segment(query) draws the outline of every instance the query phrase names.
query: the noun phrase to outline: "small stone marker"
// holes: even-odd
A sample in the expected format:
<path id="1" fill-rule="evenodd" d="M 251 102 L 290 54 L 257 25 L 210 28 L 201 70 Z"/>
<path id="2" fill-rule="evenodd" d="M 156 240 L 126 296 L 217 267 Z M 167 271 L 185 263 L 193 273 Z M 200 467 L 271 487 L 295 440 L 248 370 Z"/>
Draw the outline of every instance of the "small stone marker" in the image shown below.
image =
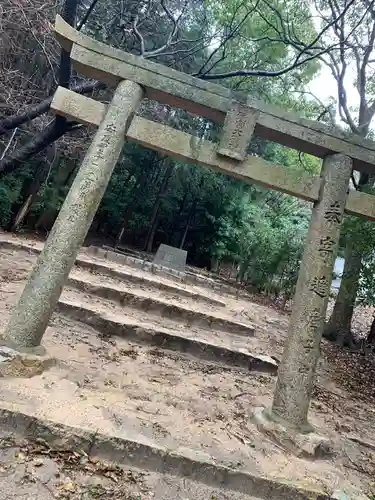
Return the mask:
<path id="1" fill-rule="evenodd" d="M 259 115 L 259 111 L 238 102 L 233 102 L 231 107 L 227 114 L 224 122 L 222 135 L 217 152 L 220 155 L 226 156 L 239 161 L 244 161 L 247 154 L 247 149 L 254 131 L 255 126 Z"/>
<path id="2" fill-rule="evenodd" d="M 161 244 L 154 258 L 154 264 L 169 268 L 176 270 L 180 272 L 184 272 L 185 270 L 187 255 L 187 251 L 174 247 L 163 244 Z"/>

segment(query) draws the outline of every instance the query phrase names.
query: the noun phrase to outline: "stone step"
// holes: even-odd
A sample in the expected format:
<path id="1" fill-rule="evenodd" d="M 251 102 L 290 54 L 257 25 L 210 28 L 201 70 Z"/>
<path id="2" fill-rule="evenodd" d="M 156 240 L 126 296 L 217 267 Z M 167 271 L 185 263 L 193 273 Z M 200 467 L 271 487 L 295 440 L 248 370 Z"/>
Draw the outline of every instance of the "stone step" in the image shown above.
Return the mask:
<path id="1" fill-rule="evenodd" d="M 54 498 L 78 498 L 88 500 L 100 499 L 131 500 L 163 500 L 180 499 L 183 493 L 183 500 L 229 500 L 228 492 L 199 483 L 193 480 L 161 473 L 143 470 L 135 467 L 121 466 L 109 462 L 86 456 L 83 451 L 57 450 L 49 454 L 50 444 L 15 436 L 14 441 L 11 448 L 0 448 L 0 463 L 6 463 L 6 468 L 1 477 L 1 500 L 17 500 L 25 498 L 40 500 L 50 500 Z M 21 478 L 25 476 L 25 463 L 17 457 L 25 456 L 28 464 L 32 469 L 32 481 L 19 481 L 14 477 Z M 230 490 L 230 500 L 258 500 L 254 497 L 235 492 Z M 66 477 L 66 460 L 70 461 L 69 479 L 64 482 L 59 478 Z M 5 432 L 0 433 L 0 438 L 9 439 L 9 434 Z M 65 483 L 67 489 L 72 491 L 64 491 L 62 487 Z"/>
<path id="2" fill-rule="evenodd" d="M 102 252 L 89 252 L 94 256 L 94 260 L 82 251 L 78 256 L 75 262 L 76 267 L 89 270 L 90 272 L 103 274 L 103 275 L 133 283 L 137 285 L 142 284 L 164 291 L 173 293 L 177 293 L 182 296 L 199 300 L 210 304 L 225 307 L 225 302 L 217 297 L 210 295 L 204 287 L 200 287 L 193 284 L 188 288 L 179 280 L 170 279 L 170 276 L 154 278 L 152 273 L 137 274 L 137 269 L 141 269 L 141 265 L 133 268 L 135 272 L 131 272 L 131 266 L 126 267 L 126 264 L 120 264 L 120 269 L 112 267 L 110 262 L 117 262 L 116 259 L 111 260 L 104 257 L 100 260 Z M 0 240 L 0 247 L 5 249 L 14 250 L 24 250 L 33 254 L 39 255 L 43 247 L 43 242 L 36 242 L 32 244 L 25 241 L 8 239 L 3 234 Z M 91 247 L 85 251 L 90 250 Z"/>
<path id="3" fill-rule="evenodd" d="M 195 337 L 187 332 L 180 332 L 161 327 L 154 327 L 149 323 L 129 320 L 125 315 L 121 317 L 117 314 L 99 312 L 86 304 L 84 305 L 61 298 L 58 304 L 57 311 L 71 318 L 87 324 L 105 336 L 116 336 L 155 346 L 160 346 L 166 349 L 188 354 L 200 360 L 211 361 L 248 369 L 250 371 L 262 372 L 274 375 L 277 373 L 277 362 L 270 356 L 254 353 L 245 348 L 237 348 L 216 343 L 203 338 Z"/>
<path id="4" fill-rule="evenodd" d="M 218 500 L 240 500 L 259 498 L 287 498 L 326 499 L 333 490 L 342 490 L 334 498 L 364 499 L 363 494 L 351 494 L 353 487 L 369 492 L 367 478 L 353 471 L 346 461 L 348 448 L 352 460 L 362 459 L 362 453 L 354 442 L 340 444 L 335 451 L 334 459 L 313 461 L 286 453 L 265 434 L 259 431 L 251 418 L 256 407 L 271 407 L 275 378 L 265 373 L 251 372 L 228 361 L 207 360 L 200 354 L 181 353 L 180 346 L 168 349 L 169 336 L 187 338 L 189 350 L 193 341 L 214 346 L 257 356 L 269 351 L 270 335 L 262 337 L 263 329 L 269 333 L 267 317 L 259 318 L 258 306 L 225 296 L 227 318 L 244 318 L 253 306 L 259 339 L 185 325 L 169 318 L 120 305 L 119 301 L 99 297 L 93 294 L 66 287 L 61 302 L 68 302 L 70 312 L 56 314 L 50 324 L 43 341 L 54 365 L 43 373 L 28 379 L 13 377 L 1 379 L 0 404 L 0 437 L 16 428 L 22 433 L 24 428 L 32 429 L 35 421 L 41 422 L 34 436 L 54 435 L 47 421 L 54 426 L 63 426 L 71 437 L 68 445 L 71 450 L 84 443 L 76 439 L 77 432 L 88 432 L 89 450 L 132 467 L 141 467 L 162 477 L 173 476 L 182 480 L 168 496 L 156 492 L 154 499 L 207 500 L 213 496 Z M 2 252 L 5 281 L 2 311 L 6 319 L 9 306 L 19 292 L 35 257 L 24 252 Z M 105 320 L 101 335 L 87 322 L 75 318 L 71 313 L 72 308 L 82 308 Z M 330 424 L 324 407 L 312 409 L 313 424 L 331 436 Z M 100 285 L 114 283 L 114 279 L 85 272 L 76 267 L 72 279 L 83 278 Z M 131 333 L 110 338 L 114 324 L 131 325 Z M 149 345 L 152 332 L 166 334 L 156 348 Z M 11 411 L 5 419 L 14 422 L 12 430 L 1 420 L 1 409 Z M 162 296 L 167 295 L 139 288 L 137 294 Z M 33 418 L 23 425 L 16 417 L 20 413 Z M 104 452 L 95 440 L 97 436 L 105 436 Z M 186 487 L 187 481 L 194 481 L 195 496 Z M 332 431 L 333 441 L 338 444 L 343 435 Z M 133 269 L 134 273 L 143 275 L 147 273 Z M 264 482 L 274 485 L 265 489 Z M 113 453 L 110 442 L 119 455 Z M 125 267 L 113 265 L 117 270 Z M 82 249 L 81 256 L 88 257 Z M 195 308 L 190 299 L 191 310 Z"/>
<path id="5" fill-rule="evenodd" d="M 127 307 L 135 308 L 146 312 L 150 314 L 160 315 L 178 322 L 182 322 L 188 325 L 195 325 L 204 328 L 208 328 L 217 331 L 229 332 L 248 337 L 253 336 L 255 331 L 253 326 L 222 317 L 218 314 L 212 314 L 197 310 L 193 310 L 181 305 L 169 303 L 165 301 L 139 294 L 119 287 L 102 285 L 84 280 L 70 277 L 67 284 L 68 286 L 89 294 L 116 302 Z"/>
<path id="6" fill-rule="evenodd" d="M 250 500 L 260 499 L 269 500 L 330 500 L 330 495 L 325 491 L 313 490 L 288 483 L 281 482 L 257 474 L 256 470 L 252 471 L 226 467 L 206 453 L 182 447 L 173 451 L 125 431 L 118 435 L 105 434 L 93 429 L 70 426 L 62 422 L 52 421 L 46 418 L 33 416 L 26 403 L 21 409 L 2 407 L 0 413 L 1 432 L 10 441 L 22 438 L 46 444 L 51 450 L 81 450 L 91 457 L 115 463 L 120 466 L 133 467 L 146 471 L 194 482 L 194 488 L 198 496 L 190 497 L 189 484 L 182 483 L 182 487 L 178 492 L 178 499 L 194 500 L 213 498 L 217 499 Z M 209 492 L 208 487 L 217 491 L 212 496 L 202 497 L 200 491 Z M 163 498 L 161 493 L 155 500 Z"/>
<path id="7" fill-rule="evenodd" d="M 137 285 L 137 286 L 142 285 L 168 293 L 177 294 L 183 297 L 190 298 L 202 302 L 221 307 L 225 307 L 225 302 L 202 292 L 200 293 L 194 289 L 189 289 L 183 288 L 177 284 L 164 282 L 154 279 L 124 271 L 112 268 L 104 263 L 100 263 L 84 259 L 80 257 L 76 259 L 76 266 L 79 268 L 85 269 L 95 274 L 99 274 Z"/>
<path id="8" fill-rule="evenodd" d="M 39 255 L 43 247 L 43 243 L 37 242 L 35 245 L 25 241 L 23 241 L 8 239 L 6 234 L 2 234 L 0 241 L 0 248 L 4 249 L 13 250 L 24 250 L 36 255 Z"/>
<path id="9" fill-rule="evenodd" d="M 146 270 L 154 274 L 167 277 L 172 280 L 182 283 L 194 285 L 199 285 L 213 290 L 220 293 L 225 293 L 237 296 L 240 294 L 245 295 L 246 291 L 240 289 L 227 284 L 221 280 L 216 280 L 206 275 L 188 272 L 180 272 L 153 263 L 147 260 L 143 260 L 138 258 L 108 249 L 108 247 L 104 248 L 94 246 L 90 246 L 87 251 L 88 253 L 97 257 L 103 259 L 120 264 L 140 269 Z"/>

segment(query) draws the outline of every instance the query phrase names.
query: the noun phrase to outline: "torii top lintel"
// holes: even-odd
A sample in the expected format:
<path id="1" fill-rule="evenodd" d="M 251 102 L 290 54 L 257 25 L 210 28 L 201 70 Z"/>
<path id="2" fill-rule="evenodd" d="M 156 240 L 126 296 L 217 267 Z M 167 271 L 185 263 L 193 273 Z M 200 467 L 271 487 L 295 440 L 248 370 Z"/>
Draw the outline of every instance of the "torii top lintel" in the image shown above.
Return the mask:
<path id="1" fill-rule="evenodd" d="M 254 134 L 264 138 L 318 157 L 324 157 L 332 153 L 342 153 L 353 158 L 354 169 L 371 173 L 375 172 L 375 143 L 355 135 L 349 135 L 337 128 L 301 118 L 296 115 L 251 99 L 245 93 L 232 91 L 222 86 L 198 79 L 189 75 L 125 52 L 95 40 L 77 31 L 65 22 L 61 17 L 57 15 L 55 26 L 56 35 L 61 45 L 69 52 L 75 70 L 88 77 L 96 79 L 110 85 L 116 85 L 120 80 L 129 79 L 145 87 L 147 97 L 172 106 L 182 108 L 192 113 L 209 118 L 218 123 L 223 123 L 227 113 L 235 102 L 239 102 L 256 110 L 257 114 Z"/>

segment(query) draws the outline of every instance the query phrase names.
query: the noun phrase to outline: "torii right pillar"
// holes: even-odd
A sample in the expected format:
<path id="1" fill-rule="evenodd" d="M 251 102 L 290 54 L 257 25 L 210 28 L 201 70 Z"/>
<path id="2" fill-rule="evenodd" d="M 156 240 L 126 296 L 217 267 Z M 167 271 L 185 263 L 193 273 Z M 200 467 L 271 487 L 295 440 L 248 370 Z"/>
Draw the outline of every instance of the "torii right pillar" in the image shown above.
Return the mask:
<path id="1" fill-rule="evenodd" d="M 307 419 L 317 364 L 320 354 L 320 346 L 331 284 L 333 268 L 338 248 L 340 232 L 352 169 L 352 159 L 342 154 L 335 154 L 325 158 L 323 162 L 319 198 L 314 205 L 303 256 L 300 268 L 286 342 L 281 363 L 279 367 L 277 383 L 271 410 L 265 410 L 262 415 L 256 413 L 255 421 L 268 432 L 274 423 L 272 434 L 277 434 L 277 425 L 287 433 L 294 435 L 296 439 L 294 443 L 298 449 L 299 437 L 314 432 Z"/>

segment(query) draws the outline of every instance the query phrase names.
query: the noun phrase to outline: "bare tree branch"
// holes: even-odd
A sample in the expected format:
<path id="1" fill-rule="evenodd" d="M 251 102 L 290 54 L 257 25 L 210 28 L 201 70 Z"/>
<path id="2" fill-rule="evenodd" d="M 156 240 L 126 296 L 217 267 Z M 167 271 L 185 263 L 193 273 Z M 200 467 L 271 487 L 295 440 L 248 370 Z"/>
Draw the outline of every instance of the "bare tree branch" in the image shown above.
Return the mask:
<path id="1" fill-rule="evenodd" d="M 18 129 L 16 127 L 12 132 L 11 137 L 10 137 L 6 146 L 0 158 L 0 160 L 4 160 L 3 159 L 8 151 L 12 143 Z"/>
<path id="2" fill-rule="evenodd" d="M 237 24 L 233 27 L 236 15 L 241 6 L 246 3 L 244 2 L 240 4 L 233 14 L 231 22 L 229 26 L 229 30 L 228 34 L 224 36 L 224 38 L 217 47 L 213 50 L 208 58 L 195 75 L 196 76 L 200 77 L 210 72 L 220 62 L 225 58 L 226 44 L 238 34 L 241 28 L 247 20 L 252 13 L 256 10 L 261 0 L 257 0 L 256 4 L 249 10 Z M 213 63 L 210 68 L 204 71 L 204 69 L 215 56 L 223 48 L 223 54 L 219 60 Z"/>
<path id="3" fill-rule="evenodd" d="M 28 109 L 23 113 L 9 116 L 0 121 L 0 136 L 6 132 L 22 125 L 45 113 L 49 110 L 53 97 L 53 96 L 48 98 L 39 104 L 35 106 Z M 82 94 L 86 94 L 96 90 L 105 88 L 105 84 L 95 81 L 73 87 L 71 90 L 77 93 Z"/>
<path id="4" fill-rule="evenodd" d="M 375 2 L 371 0 L 357 23 L 353 26 L 348 34 L 345 34 L 345 19 L 343 18 L 333 24 L 333 28 L 335 35 L 339 40 L 338 59 L 333 51 L 328 54 L 330 61 L 323 58 L 321 59 L 330 69 L 337 83 L 338 93 L 338 104 L 339 114 L 341 118 L 350 128 L 355 133 L 362 135 L 366 135 L 367 131 L 366 127 L 372 119 L 367 113 L 368 109 L 365 100 L 365 73 L 361 73 L 361 56 L 359 52 L 360 44 L 353 45 L 349 40 L 352 35 L 357 42 L 356 28 L 358 28 Z M 362 110 L 358 121 L 359 125 L 357 126 L 348 107 L 347 93 L 345 87 L 345 79 L 347 67 L 346 54 L 347 46 L 353 51 L 358 74 L 357 79 L 361 102 L 360 107 Z M 333 3 L 333 1 L 329 0 L 332 16 L 335 17 L 338 9 L 337 2 Z M 366 121 L 367 125 L 364 125 Z"/>
<path id="5" fill-rule="evenodd" d="M 77 24 L 76 30 L 77 29 L 79 32 L 82 28 L 87 22 L 90 16 L 99 0 L 92 0 L 92 2 L 82 18 Z"/>
<path id="6" fill-rule="evenodd" d="M 271 41 L 284 43 L 291 46 L 298 51 L 293 63 L 283 69 L 275 71 L 259 70 L 248 69 L 216 74 L 212 74 L 204 73 L 205 74 L 196 73 L 193 75 L 203 79 L 212 80 L 230 78 L 240 76 L 254 76 L 277 77 L 287 73 L 315 59 L 319 59 L 323 55 L 329 53 L 333 50 L 340 47 L 340 42 L 326 47 L 317 46 L 316 44 L 331 27 L 336 25 L 341 20 L 342 20 L 348 11 L 354 4 L 357 0 L 350 0 L 342 11 L 338 13 L 328 22 L 311 43 L 307 44 L 299 40 L 295 40 L 287 37 L 287 32 L 284 21 L 279 11 L 271 4 L 267 0 L 263 0 L 275 13 L 280 21 L 281 27 L 281 31 L 264 16 L 262 18 L 280 35 L 280 39 L 266 36 L 259 39 L 250 40 L 255 42 L 263 39 L 267 39 Z M 302 56 L 307 56 L 305 57 L 301 60 Z"/>
<path id="7" fill-rule="evenodd" d="M 182 39 L 174 40 L 178 32 L 179 27 L 182 19 L 187 7 L 189 0 L 185 0 L 184 4 L 177 18 L 175 18 L 167 6 L 164 0 L 160 0 L 160 4 L 164 13 L 172 23 L 172 28 L 167 36 L 167 40 L 164 44 L 157 48 L 152 50 L 146 50 L 145 45 L 144 37 L 139 28 L 140 24 L 139 15 L 137 14 L 134 18 L 132 26 L 132 30 L 140 45 L 140 53 L 141 57 L 148 58 L 152 58 L 158 55 L 164 55 L 163 52 L 172 46 L 182 42 Z"/>
<path id="8" fill-rule="evenodd" d="M 139 30 L 137 26 L 139 21 L 139 17 L 137 14 L 134 19 L 132 29 L 133 27 L 133 31 L 140 44 L 140 53 L 141 57 L 144 57 L 145 53 L 145 45 L 143 37 Z"/>
<path id="9" fill-rule="evenodd" d="M 75 129 L 78 128 L 78 124 L 73 122 L 66 122 L 63 126 L 56 128 L 54 123 L 53 123 L 41 133 L 37 135 L 23 147 L 18 150 L 16 154 L 10 157 L 2 159 L 0 162 L 0 178 L 5 175 L 11 173 L 24 164 L 29 159 L 45 149 L 49 145 L 61 137 L 66 133 Z"/>
<path id="10" fill-rule="evenodd" d="M 333 125 L 335 121 L 333 113 L 332 112 L 332 104 L 326 105 L 323 102 L 318 96 L 309 90 L 297 90 L 294 92 L 304 95 L 309 95 L 315 99 L 319 104 L 322 108 L 322 110 L 316 119 L 317 121 L 321 121 L 327 114 L 330 118 L 330 121 Z"/>
<path id="11" fill-rule="evenodd" d="M 372 28 L 369 39 L 368 45 L 364 52 L 362 63 L 360 66 L 358 74 L 358 89 L 360 97 L 359 120 L 359 127 L 366 129 L 368 129 L 369 122 L 371 119 L 374 113 L 370 111 L 373 108 L 369 108 L 368 104 L 366 100 L 366 91 L 367 77 L 366 73 L 368 65 L 369 60 L 374 47 L 375 37 L 375 21 L 373 20 Z"/>
<path id="12" fill-rule="evenodd" d="M 61 116 L 56 116 L 52 124 L 32 139 L 14 155 L 8 158 L 3 157 L 0 163 L 0 174 L 1 176 L 12 172 L 23 164 L 28 159 L 37 154 L 66 133 L 81 126 L 73 122 L 68 122 L 66 118 Z M 53 98 L 52 96 L 38 105 L 28 110 L 24 113 L 20 115 L 14 115 L 6 118 L 0 122 L 0 135 L 6 131 L 19 126 L 30 121 L 48 111 Z M 71 75 L 70 54 L 61 48 L 59 75 L 59 85 L 69 89 Z M 76 17 L 78 0 L 65 0 L 62 12 L 62 16 L 70 25 L 74 26 Z M 98 82 L 91 82 L 75 87 L 73 90 L 80 93 L 87 93 L 99 88 L 106 87 Z M 95 5 L 95 0 L 93 2 L 88 10 L 90 15 Z M 86 23 L 88 16 L 86 12 L 84 18 Z"/>
<path id="13" fill-rule="evenodd" d="M 275 77 L 280 76 L 300 67 L 308 62 L 316 59 L 332 50 L 332 47 L 328 47 L 320 52 L 305 58 L 301 61 L 299 60 L 301 55 L 297 55 L 293 63 L 286 67 L 280 70 L 275 71 L 259 70 L 240 70 L 229 72 L 217 74 L 207 74 L 200 76 L 201 79 L 208 80 L 213 80 L 230 78 L 238 76 L 256 76 Z M 194 74 L 195 77 L 199 75 Z"/>

